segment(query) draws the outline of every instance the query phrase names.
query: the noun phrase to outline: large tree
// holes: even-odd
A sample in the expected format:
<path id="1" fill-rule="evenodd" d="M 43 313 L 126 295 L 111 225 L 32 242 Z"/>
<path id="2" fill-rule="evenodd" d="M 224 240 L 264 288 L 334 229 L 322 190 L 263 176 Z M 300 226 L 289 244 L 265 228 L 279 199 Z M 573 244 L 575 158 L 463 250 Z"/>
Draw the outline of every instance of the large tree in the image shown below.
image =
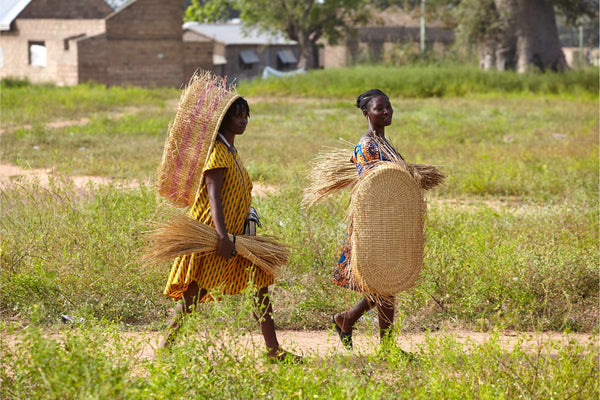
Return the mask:
<path id="1" fill-rule="evenodd" d="M 208 0 L 202 2 L 202 11 L 196 12 L 197 17 L 193 16 L 192 10 L 185 15 L 188 20 L 214 21 L 226 19 L 226 13 L 219 14 L 220 10 L 234 9 L 239 10 L 241 19 L 246 26 L 257 27 L 264 31 L 275 32 L 282 32 L 288 38 L 297 42 L 300 49 L 300 54 L 298 66 L 302 68 L 313 68 L 318 67 L 318 41 L 323 37 L 333 44 L 353 31 L 356 26 L 366 22 L 369 16 L 367 0 Z M 200 5 L 198 1 L 194 0 L 197 11 Z M 216 10 L 211 15 L 211 10 Z"/>
<path id="2" fill-rule="evenodd" d="M 597 15 L 598 0 L 451 0 L 444 3 L 452 5 L 456 19 L 459 40 L 476 45 L 479 53 L 480 65 L 482 69 L 515 69 L 520 72 L 524 72 L 534 66 L 543 71 L 550 69 L 556 71 L 564 70 L 567 66 L 558 36 L 555 11 L 557 9 L 565 15 L 569 23 L 574 24 L 580 16 Z"/>

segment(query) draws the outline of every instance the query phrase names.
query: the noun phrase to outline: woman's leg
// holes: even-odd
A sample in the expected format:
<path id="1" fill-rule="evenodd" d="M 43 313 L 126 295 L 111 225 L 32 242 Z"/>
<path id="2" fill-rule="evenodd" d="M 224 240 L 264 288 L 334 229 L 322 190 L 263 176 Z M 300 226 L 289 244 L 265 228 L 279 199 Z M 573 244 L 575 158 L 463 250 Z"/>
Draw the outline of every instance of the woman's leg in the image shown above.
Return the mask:
<path id="1" fill-rule="evenodd" d="M 268 287 L 264 287 L 259 290 L 257 294 L 257 311 L 255 311 L 254 316 L 260 324 L 262 334 L 264 338 L 268 353 L 266 354 L 270 357 L 276 357 L 277 353 L 279 350 L 279 344 L 276 335 L 274 321 L 272 315 L 273 311 L 268 292 Z"/>
<path id="2" fill-rule="evenodd" d="M 383 341 L 388 338 L 390 338 L 393 329 L 393 325 L 395 310 L 395 298 L 393 297 L 381 299 L 381 300 L 377 305 L 378 314 L 379 318 L 380 338 Z"/>
<path id="3" fill-rule="evenodd" d="M 351 333 L 354 325 L 363 314 L 373 308 L 375 304 L 363 298 L 349 310 L 344 312 L 340 313 L 334 315 L 334 321 L 340 328 L 344 333 Z"/>
<path id="4" fill-rule="evenodd" d="M 169 326 L 169 332 L 160 345 L 161 348 L 167 348 L 171 346 L 182 324 L 182 321 L 185 315 L 191 313 L 193 306 L 197 305 L 198 300 L 203 297 L 207 293 L 205 289 L 199 290 L 197 283 L 193 280 L 184 292 L 182 300 L 178 302 L 175 308 L 173 317 Z"/>

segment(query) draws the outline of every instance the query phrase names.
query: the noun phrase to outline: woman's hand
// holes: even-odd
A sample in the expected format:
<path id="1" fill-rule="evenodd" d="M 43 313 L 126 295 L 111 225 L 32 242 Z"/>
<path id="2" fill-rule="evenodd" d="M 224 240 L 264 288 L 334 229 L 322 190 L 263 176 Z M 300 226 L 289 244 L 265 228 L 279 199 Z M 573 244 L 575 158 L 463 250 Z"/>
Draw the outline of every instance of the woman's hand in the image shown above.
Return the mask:
<path id="1" fill-rule="evenodd" d="M 217 252 L 216 250 L 217 255 L 221 256 L 225 258 L 229 258 L 237 254 L 234 243 L 228 237 L 224 238 L 220 238 L 218 239 L 217 248 Z"/>
<path id="2" fill-rule="evenodd" d="M 236 255 L 235 248 L 235 244 L 230 240 L 226 230 L 224 214 L 222 203 L 221 195 L 223 180 L 224 169 L 213 169 L 205 172 L 205 180 L 206 182 L 212 219 L 216 230 L 218 239 L 217 248 L 217 255 L 227 258 L 229 258 Z"/>

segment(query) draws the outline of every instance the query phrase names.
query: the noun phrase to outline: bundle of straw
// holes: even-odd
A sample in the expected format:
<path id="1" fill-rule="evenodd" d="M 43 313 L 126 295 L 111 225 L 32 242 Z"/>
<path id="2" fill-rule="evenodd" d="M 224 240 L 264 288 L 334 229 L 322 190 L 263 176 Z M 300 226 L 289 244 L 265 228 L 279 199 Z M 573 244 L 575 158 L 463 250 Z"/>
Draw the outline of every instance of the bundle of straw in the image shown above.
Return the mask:
<path id="1" fill-rule="evenodd" d="M 333 149 L 325 153 L 318 154 L 314 161 L 314 166 L 309 175 L 309 185 L 305 188 L 302 201 L 302 205 L 307 209 L 323 199 L 332 195 L 346 188 L 351 188 L 356 184 L 358 177 L 355 166 L 351 161 L 351 153 L 346 149 Z"/>
<path id="2" fill-rule="evenodd" d="M 417 181 L 420 185 L 422 189 L 426 190 L 430 190 L 439 185 L 444 181 L 446 175 L 442 172 L 436 167 L 431 165 L 424 164 L 408 163 L 408 169 L 411 174 Z"/>
<path id="3" fill-rule="evenodd" d="M 215 229 L 195 219 L 182 215 L 173 217 L 170 222 L 158 225 L 155 229 L 146 233 L 147 246 L 142 259 L 147 262 L 156 263 L 170 260 L 176 257 L 196 253 L 208 253 L 216 251 L 218 241 L 217 234 Z M 236 237 L 236 249 L 239 255 L 247 259 L 267 273 L 278 276 L 282 266 L 288 262 L 291 253 L 289 245 L 278 242 L 271 236 L 253 236 L 241 235 Z M 229 235 L 232 241 L 234 236 Z"/>
<path id="4" fill-rule="evenodd" d="M 351 161 L 351 150 L 345 149 L 333 149 L 327 152 L 317 155 L 314 161 L 314 166 L 309 174 L 309 184 L 304 191 L 302 204 L 307 210 L 318 202 L 346 188 L 352 189 L 358 181 L 358 177 L 355 165 Z M 379 146 L 392 157 L 391 161 L 402 164 L 423 190 L 429 190 L 441 184 L 446 176 L 436 167 L 431 165 L 411 163 L 406 163 L 393 147 L 387 140 L 376 139 Z"/>

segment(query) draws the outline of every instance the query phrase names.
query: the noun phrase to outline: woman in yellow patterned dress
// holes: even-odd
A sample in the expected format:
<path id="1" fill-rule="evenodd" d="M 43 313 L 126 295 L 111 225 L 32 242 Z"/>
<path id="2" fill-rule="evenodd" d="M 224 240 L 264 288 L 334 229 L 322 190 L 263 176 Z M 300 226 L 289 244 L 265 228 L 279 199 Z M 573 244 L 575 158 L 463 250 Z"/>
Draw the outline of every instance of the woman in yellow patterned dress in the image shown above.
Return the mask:
<path id="1" fill-rule="evenodd" d="M 271 359 L 282 360 L 291 356 L 294 361 L 298 361 L 298 357 L 281 350 L 277 339 L 272 316 L 272 307 L 268 294 L 268 286 L 274 283 L 274 276 L 254 267 L 250 261 L 238 255 L 235 249 L 235 243 L 230 240 L 228 234 L 239 235 L 244 233 L 245 221 L 250 209 L 252 182 L 234 146 L 235 136 L 243 134 L 246 128 L 250 112 L 248 104 L 241 96 L 229 108 L 224 118 L 211 153 L 204 167 L 204 181 L 199 190 L 191 211 L 191 217 L 215 228 L 218 236 L 217 252 L 206 255 L 193 254 L 180 257 L 175 260 L 163 294 L 181 301 L 177 304 L 174 317 L 170 324 L 170 332 L 160 345 L 165 348 L 171 345 L 181 324 L 183 315 L 190 313 L 193 305 L 215 299 L 212 294 L 237 294 L 246 288 L 250 281 L 259 288 L 257 296 L 261 311 L 260 318 L 255 314 L 260 323 L 261 329 L 267 348 L 267 357 Z"/>

